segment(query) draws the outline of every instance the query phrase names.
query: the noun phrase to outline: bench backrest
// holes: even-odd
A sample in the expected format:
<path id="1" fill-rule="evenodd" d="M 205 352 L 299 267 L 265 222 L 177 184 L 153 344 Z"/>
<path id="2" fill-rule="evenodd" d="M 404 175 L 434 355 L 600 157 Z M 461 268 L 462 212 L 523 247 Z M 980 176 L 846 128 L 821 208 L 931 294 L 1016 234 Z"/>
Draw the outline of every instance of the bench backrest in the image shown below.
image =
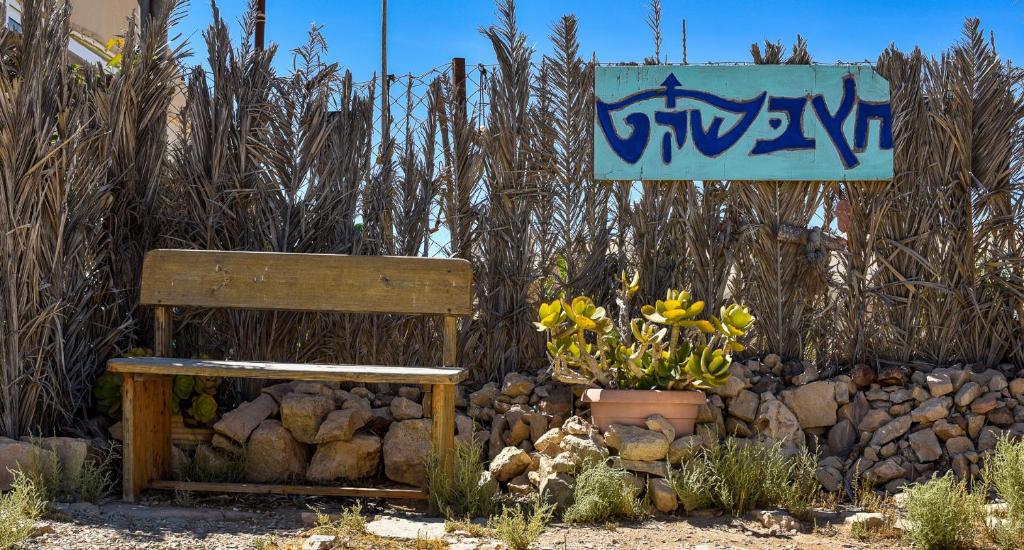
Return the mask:
<path id="1" fill-rule="evenodd" d="M 326 312 L 464 315 L 472 313 L 472 268 L 467 260 L 431 258 L 189 250 L 153 250 L 145 256 L 141 284 L 141 303 L 145 305 L 181 306 Z"/>

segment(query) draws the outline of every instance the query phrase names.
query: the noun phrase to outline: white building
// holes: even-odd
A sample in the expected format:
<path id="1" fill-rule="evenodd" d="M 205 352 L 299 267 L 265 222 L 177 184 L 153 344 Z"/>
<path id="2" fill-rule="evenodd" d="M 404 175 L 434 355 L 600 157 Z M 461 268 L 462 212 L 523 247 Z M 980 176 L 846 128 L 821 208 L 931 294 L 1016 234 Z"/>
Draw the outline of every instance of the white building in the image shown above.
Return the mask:
<path id="1" fill-rule="evenodd" d="M 69 51 L 82 62 L 90 64 L 97 63 L 104 64 L 114 55 L 106 47 L 109 40 L 122 35 L 127 27 L 128 18 L 147 13 L 159 4 L 159 0 L 72 0 L 72 30 L 69 42 Z M 4 24 L 13 30 L 20 31 L 22 18 L 22 0 L 0 0 L 6 7 L 6 20 Z"/>

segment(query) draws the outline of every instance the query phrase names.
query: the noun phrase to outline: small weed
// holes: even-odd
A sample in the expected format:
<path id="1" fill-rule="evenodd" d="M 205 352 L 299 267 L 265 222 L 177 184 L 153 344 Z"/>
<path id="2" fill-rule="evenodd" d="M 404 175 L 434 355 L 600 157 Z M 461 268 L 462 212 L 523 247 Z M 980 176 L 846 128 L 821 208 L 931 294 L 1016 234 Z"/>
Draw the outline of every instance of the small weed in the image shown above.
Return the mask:
<path id="1" fill-rule="evenodd" d="M 576 478 L 573 503 L 564 513 L 565 522 L 595 524 L 604 523 L 618 519 L 635 519 L 643 516 L 645 512 L 642 501 L 637 497 L 638 491 L 632 480 L 632 474 L 624 470 L 611 467 L 602 460 L 584 465 Z"/>
<path id="2" fill-rule="evenodd" d="M 444 471 L 436 453 L 431 452 L 426 461 L 429 500 L 432 511 L 450 519 L 468 517 L 487 517 L 493 512 L 496 500 L 496 488 L 494 484 L 481 483 L 485 469 L 482 460 L 483 449 L 482 443 L 474 439 L 468 443 L 456 445 L 454 453 L 454 466 L 451 474 Z"/>
<path id="3" fill-rule="evenodd" d="M 343 509 L 340 515 L 335 520 L 329 515 L 316 510 L 315 526 L 313 530 L 316 534 L 331 535 L 336 536 L 347 537 L 364 534 L 366 533 L 366 521 L 364 516 L 361 502 L 357 501 L 355 503 Z"/>
<path id="4" fill-rule="evenodd" d="M 511 550 L 527 550 L 530 544 L 536 541 L 553 518 L 555 505 L 551 504 L 545 504 L 539 499 L 531 505 L 517 504 L 505 506 L 499 515 L 491 519 L 491 525 L 500 540 L 504 541 Z M 523 508 L 529 508 L 528 512 Z"/>
<path id="5" fill-rule="evenodd" d="M 494 530 L 488 526 L 475 523 L 467 519 L 463 520 L 445 520 L 445 529 L 447 533 L 463 532 L 472 537 L 483 538 L 490 538 L 495 535 Z"/>
<path id="6" fill-rule="evenodd" d="M 43 501 L 49 502 L 57 499 L 61 491 L 62 468 L 56 453 L 36 446 L 32 453 L 30 465 L 22 470 L 22 473 L 39 494 Z"/>
<path id="7" fill-rule="evenodd" d="M 246 458 L 246 452 L 244 448 L 231 450 L 215 449 L 205 451 L 212 453 L 209 460 L 200 460 L 196 457 L 182 464 L 175 473 L 176 477 L 181 481 L 200 482 L 240 482 L 245 478 Z"/>
<path id="8" fill-rule="evenodd" d="M 112 453 L 106 453 L 103 459 L 87 458 L 83 464 L 77 482 L 79 500 L 98 504 L 112 493 L 115 486 L 115 482 L 111 473 L 114 458 Z"/>
<path id="9" fill-rule="evenodd" d="M 730 437 L 726 442 L 702 450 L 698 455 L 683 463 L 679 470 L 670 471 L 669 481 L 679 496 L 686 512 L 716 506 L 738 516 L 756 508 L 776 506 L 784 507 L 799 518 L 805 519 L 812 504 L 819 498 L 820 488 L 815 477 L 816 461 L 815 456 L 805 452 L 787 458 L 779 444 L 765 445 L 753 442 L 740 443 Z"/>
<path id="10" fill-rule="evenodd" d="M 46 500 L 43 493 L 30 476 L 19 471 L 13 473 L 14 477 L 11 490 L 5 494 L 0 495 L 0 550 L 8 550 L 29 536 L 35 520 L 42 515 L 46 507 Z"/>
<path id="11" fill-rule="evenodd" d="M 983 524 L 985 497 L 983 493 L 970 493 L 965 483 L 956 481 L 950 472 L 941 477 L 936 477 L 923 484 L 914 484 L 906 489 L 906 515 L 908 523 L 907 536 L 914 546 L 926 550 L 969 548 L 976 545 L 979 533 L 979 526 Z"/>
<path id="12" fill-rule="evenodd" d="M 449 548 L 449 546 L 444 540 L 428 538 L 419 534 L 415 542 L 415 550 L 445 550 Z"/>

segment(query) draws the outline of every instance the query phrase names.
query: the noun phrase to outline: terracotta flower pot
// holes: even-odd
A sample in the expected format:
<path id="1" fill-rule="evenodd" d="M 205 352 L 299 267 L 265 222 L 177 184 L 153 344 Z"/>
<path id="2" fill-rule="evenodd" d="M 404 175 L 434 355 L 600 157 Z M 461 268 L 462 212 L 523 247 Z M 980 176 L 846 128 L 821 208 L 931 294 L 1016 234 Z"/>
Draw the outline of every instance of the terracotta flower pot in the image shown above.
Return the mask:
<path id="1" fill-rule="evenodd" d="M 698 391 L 626 390 L 588 389 L 583 393 L 582 402 L 590 403 L 593 423 L 604 433 L 610 424 L 644 426 L 646 418 L 651 415 L 660 414 L 670 422 L 675 429 L 677 437 L 693 434 L 700 405 L 706 402 L 705 393 Z"/>

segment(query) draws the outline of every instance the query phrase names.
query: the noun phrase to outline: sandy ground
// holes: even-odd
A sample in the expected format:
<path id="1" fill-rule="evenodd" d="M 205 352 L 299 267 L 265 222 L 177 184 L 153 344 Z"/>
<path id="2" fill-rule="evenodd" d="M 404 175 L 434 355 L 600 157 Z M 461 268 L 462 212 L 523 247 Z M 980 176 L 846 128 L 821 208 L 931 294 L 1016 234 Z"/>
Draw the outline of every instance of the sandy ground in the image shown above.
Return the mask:
<path id="1" fill-rule="evenodd" d="M 112 502 L 99 506 L 84 503 L 57 505 L 57 510 L 46 519 L 41 533 L 24 544 L 23 548 L 56 549 L 247 549 L 283 547 L 288 543 L 297 549 L 310 525 L 310 507 L 336 511 L 343 502 L 296 498 L 268 498 L 245 501 L 213 498 L 189 503 L 189 508 L 167 499 L 153 499 L 138 506 Z M 585 527 L 552 525 L 534 547 L 547 550 L 568 549 L 702 549 L 855 549 L 904 547 L 897 541 L 858 542 L 851 537 L 838 516 L 821 513 L 815 521 L 817 526 L 805 525 L 802 532 L 784 532 L 766 528 L 752 517 L 734 519 L 728 515 L 713 517 L 656 517 L 640 523 Z M 369 503 L 364 508 L 364 514 L 414 517 L 425 512 L 420 508 L 397 508 L 391 504 Z M 448 536 L 449 542 L 463 542 L 459 549 L 475 548 L 478 540 Z M 410 542 L 399 547 L 415 548 L 414 540 Z"/>

